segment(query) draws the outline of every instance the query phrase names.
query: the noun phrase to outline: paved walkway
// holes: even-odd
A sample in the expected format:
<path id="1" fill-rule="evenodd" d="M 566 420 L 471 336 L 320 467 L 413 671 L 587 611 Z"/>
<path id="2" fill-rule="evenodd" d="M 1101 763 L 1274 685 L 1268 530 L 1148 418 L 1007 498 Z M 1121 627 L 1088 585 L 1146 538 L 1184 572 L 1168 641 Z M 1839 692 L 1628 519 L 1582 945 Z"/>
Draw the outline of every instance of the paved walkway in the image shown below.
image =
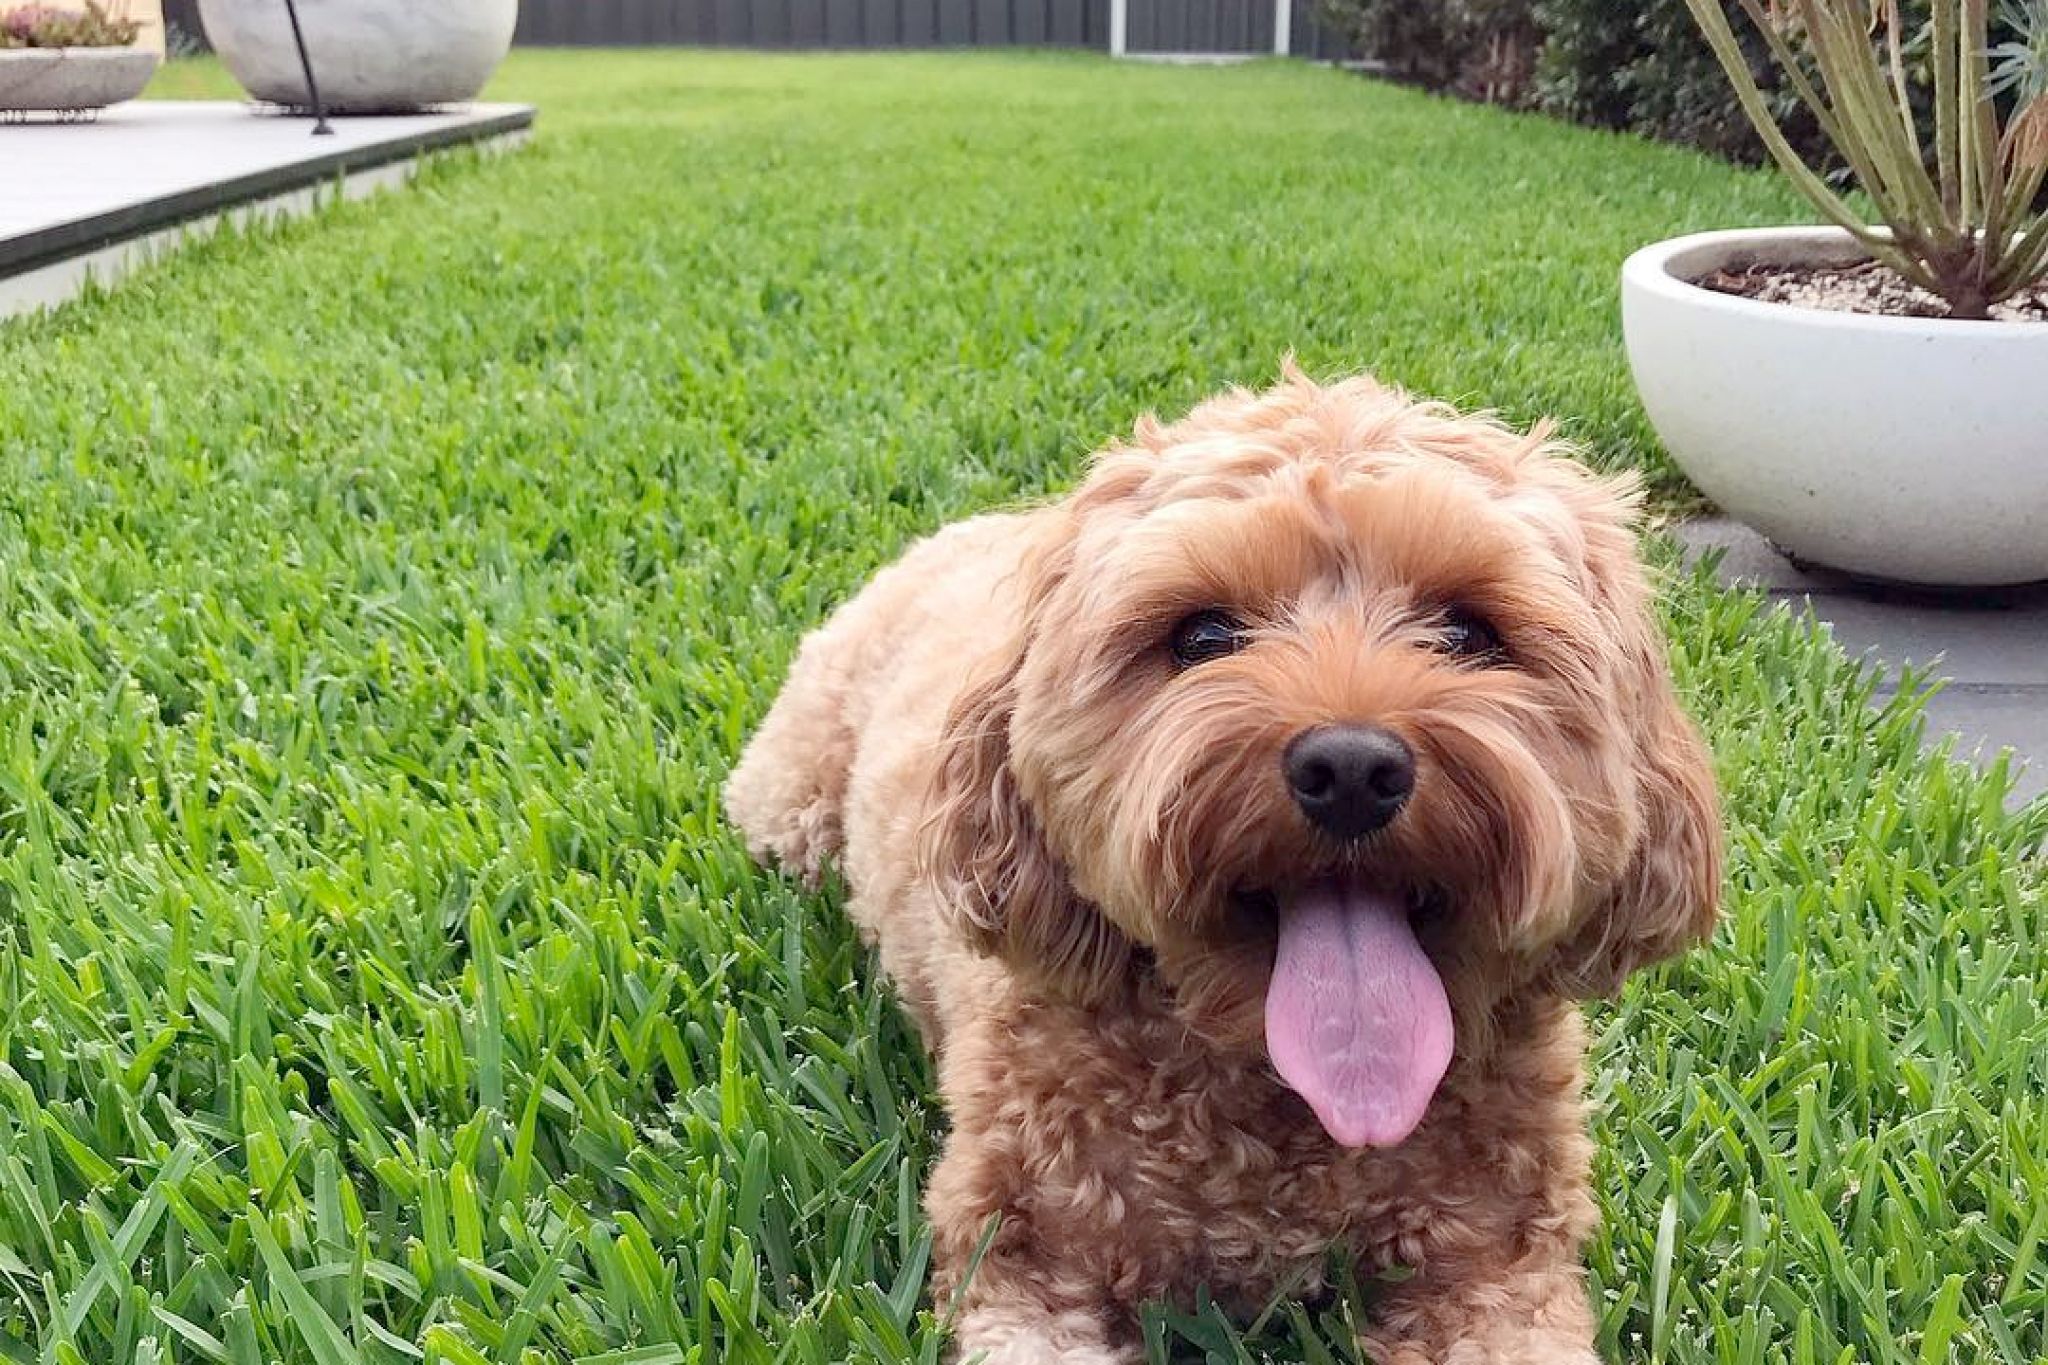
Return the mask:
<path id="1" fill-rule="evenodd" d="M 479 104 L 412 116 L 332 119 L 332 135 L 311 136 L 311 121 L 246 104 L 208 101 L 135 101 L 110 108 L 94 123 L 30 123 L 0 127 L 0 318 L 53 306 L 80 292 L 89 276 L 107 283 L 223 219 L 305 212 L 327 193 L 358 195 L 404 180 L 428 152 L 461 144 L 500 146 L 524 140 L 535 114 L 529 105 Z"/>
<path id="2" fill-rule="evenodd" d="M 1705 518 L 1675 529 L 1690 555 L 1721 549 L 1721 579 L 1764 589 L 1780 599 L 1803 599 L 1851 656 L 1871 656 L 1893 670 L 1906 663 L 1932 669 L 1947 681 L 1928 706 L 1930 736 L 1954 732 L 1959 756 L 1989 758 L 2007 747 L 2028 764 L 2019 779 L 2016 799 L 2023 800 L 2048 792 L 2048 590 L 2032 590 L 1973 605 L 1958 600 L 1874 595 L 1826 575 L 1803 573 L 1773 551 L 1754 531 L 1723 518 Z"/>

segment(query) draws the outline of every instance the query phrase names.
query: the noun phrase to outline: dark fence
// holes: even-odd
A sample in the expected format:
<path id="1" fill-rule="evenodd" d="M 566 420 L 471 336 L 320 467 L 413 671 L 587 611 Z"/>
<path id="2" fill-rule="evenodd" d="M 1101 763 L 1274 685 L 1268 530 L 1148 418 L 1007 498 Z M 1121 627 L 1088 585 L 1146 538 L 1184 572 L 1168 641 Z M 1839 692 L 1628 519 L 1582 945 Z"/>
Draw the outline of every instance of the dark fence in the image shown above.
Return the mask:
<path id="1" fill-rule="evenodd" d="M 1274 46 L 1275 9 L 1271 0 L 1127 0 L 1127 50 L 1132 53 L 1272 53 Z M 1293 0 L 1290 30 L 1290 55 L 1318 60 L 1347 60 L 1350 54 L 1340 35 L 1320 21 L 1313 0 Z"/>
<path id="2" fill-rule="evenodd" d="M 957 46 L 1041 46 L 1108 49 L 1111 0 L 522 0 L 515 42 L 527 45 L 609 46 L 672 45 L 772 48 L 923 48 Z M 1130 52 L 1268 53 L 1273 49 L 1274 12 L 1271 0 L 1127 0 L 1127 45 Z M 1316 20 L 1314 0 L 1293 0 L 1292 56 L 1341 61 L 1350 55 L 1340 36 Z M 195 0 L 165 0 L 166 21 L 193 40 L 204 40 Z"/>
<path id="3" fill-rule="evenodd" d="M 1134 52 L 1272 52 L 1274 39 L 1274 7 L 1270 0 L 1127 0 L 1127 50 Z"/>
<path id="4" fill-rule="evenodd" d="M 690 45 L 780 48 L 882 48 L 1009 45 L 1107 47 L 1109 0 L 523 0 L 515 42 L 537 45 Z"/>
<path id="5" fill-rule="evenodd" d="M 1342 31 L 1325 22 L 1313 0 L 1295 0 L 1292 6 L 1291 55 L 1313 61 L 1347 63 L 1356 61 L 1360 55 Z"/>
<path id="6" fill-rule="evenodd" d="M 1110 0 L 523 0 L 516 41 L 539 45 L 694 45 L 787 48 L 912 48 L 956 46 L 1046 46 L 1106 49 L 1109 42 Z M 1127 45 L 1131 52 L 1270 53 L 1274 45 L 1272 0 L 1128 0 Z M 1292 55 L 1339 61 L 1349 54 L 1340 38 L 1317 20 L 1313 0 L 1294 0 Z"/>

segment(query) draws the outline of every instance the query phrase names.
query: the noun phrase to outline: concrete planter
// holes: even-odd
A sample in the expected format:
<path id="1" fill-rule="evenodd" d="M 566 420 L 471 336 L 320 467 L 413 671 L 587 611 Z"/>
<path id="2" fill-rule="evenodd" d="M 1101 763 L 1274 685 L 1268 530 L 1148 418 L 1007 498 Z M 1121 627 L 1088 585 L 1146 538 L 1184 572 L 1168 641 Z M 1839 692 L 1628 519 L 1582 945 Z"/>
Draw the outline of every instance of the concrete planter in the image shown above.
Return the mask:
<path id="1" fill-rule="evenodd" d="M 517 0 L 296 0 L 316 83 L 329 111 L 343 113 L 401 112 L 473 99 L 508 52 L 517 16 Z M 199 0 L 205 33 L 234 78 L 257 100 L 298 107 L 311 104 L 284 0 Z"/>
<path id="2" fill-rule="evenodd" d="M 1717 268 L 1751 264 L 1842 264 L 1864 258 L 1847 234 L 1832 228 L 1779 228 L 1706 233 L 1667 241 L 1636 252 L 1622 269 L 1623 315 L 1627 352 L 1646 411 L 1677 463 L 1708 496 L 1795 558 L 1870 578 L 1936 586 L 2008 585 L 2048 579 L 2048 324 L 1917 319 L 1826 312 L 1723 295 L 1686 282 Z"/>
<path id="3" fill-rule="evenodd" d="M 32 112 L 77 113 L 96 110 L 136 97 L 147 84 L 161 59 L 153 52 L 131 48 L 80 48 L 33 48 L 0 50 L 0 114 Z"/>

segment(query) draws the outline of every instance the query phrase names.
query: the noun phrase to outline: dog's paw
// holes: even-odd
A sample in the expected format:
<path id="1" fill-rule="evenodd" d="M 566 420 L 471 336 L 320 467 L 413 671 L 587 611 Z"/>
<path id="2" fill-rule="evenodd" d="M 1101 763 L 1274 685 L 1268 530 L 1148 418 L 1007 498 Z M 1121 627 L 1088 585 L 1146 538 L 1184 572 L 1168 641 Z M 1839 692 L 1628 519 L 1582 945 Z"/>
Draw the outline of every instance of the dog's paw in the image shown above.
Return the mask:
<path id="1" fill-rule="evenodd" d="M 1532 1341 L 1524 1347 L 1494 1345 L 1470 1356 L 1470 1365 L 1604 1365 L 1597 1352 L 1588 1346 L 1550 1341 Z M 1462 1359 L 1454 1354 L 1453 1359 Z"/>
<path id="2" fill-rule="evenodd" d="M 1548 1354 L 1539 1354 L 1536 1358 L 1537 1365 L 1605 1365 L 1601 1357 L 1594 1348 L 1572 1345 L 1553 1347 Z"/>
<path id="3" fill-rule="evenodd" d="M 955 1358 L 959 1365 L 1141 1365 L 1142 1352 L 1112 1346 L 1104 1339 L 1100 1320 L 1091 1315 L 1072 1313 L 1049 1315 L 994 1310 L 975 1315 L 961 1324 L 956 1340 Z"/>
<path id="4" fill-rule="evenodd" d="M 1014 1337 L 1000 1345 L 980 1350 L 963 1349 L 958 1358 L 961 1365 L 1136 1365 L 1141 1358 L 1137 1353 L 1126 1353 L 1098 1347 L 1063 1344 L 1053 1338 L 1035 1335 Z"/>
<path id="5" fill-rule="evenodd" d="M 1378 1365 L 1605 1365 L 1598 1354 L 1590 1345 L 1532 1337 L 1521 1341 L 1504 1342 L 1496 1338 L 1485 1341 L 1465 1341 L 1434 1351 L 1411 1344 L 1387 1345 L 1367 1341 L 1367 1355 Z"/>

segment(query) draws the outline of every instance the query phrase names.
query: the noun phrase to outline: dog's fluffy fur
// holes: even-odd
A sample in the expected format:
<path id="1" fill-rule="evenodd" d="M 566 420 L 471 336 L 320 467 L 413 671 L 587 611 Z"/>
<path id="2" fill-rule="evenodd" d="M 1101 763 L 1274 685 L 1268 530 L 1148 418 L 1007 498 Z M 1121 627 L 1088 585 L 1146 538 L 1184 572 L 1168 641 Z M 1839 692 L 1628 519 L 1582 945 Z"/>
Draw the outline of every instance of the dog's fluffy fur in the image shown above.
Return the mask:
<path id="1" fill-rule="evenodd" d="M 852 912 L 936 1054 L 952 1128 L 928 1189 L 940 1302 L 954 1293 L 995 1216 L 1001 1221 L 963 1293 L 957 1345 L 1001 1365 L 1101 1365 L 1138 1359 L 1135 1307 L 1204 1287 L 1222 1302 L 1256 1308 L 1282 1285 L 1315 1286 L 1331 1246 L 1412 1271 L 1379 1299 L 1366 1348 L 1394 1365 L 1575 1365 L 1595 1359 L 1579 1249 L 1592 1224 L 1576 1000 L 1710 932 L 1718 887 L 1719 823 L 1707 756 L 1674 697 L 1632 533 L 1632 490 L 1582 469 L 1543 431 L 1525 435 L 1358 378 L 1322 387 L 1291 369 L 1273 390 L 1226 392 L 1170 426 L 1146 420 L 1061 502 L 954 525 L 916 546 L 805 643 L 784 690 L 729 782 L 728 807 L 753 851 L 812 879 L 834 861 L 850 886 Z M 1417 935 L 1452 1004 L 1456 1051 L 1419 1127 L 1395 1146 L 1350 1150 L 1335 1143 L 1267 1060 L 1260 1013 L 1276 950 L 1272 894 L 1329 875 L 1363 875 L 1415 897 Z M 1359 843 L 1331 842 L 1304 819 L 1281 776 L 1285 746 L 1312 726 L 1366 720 L 1401 735 L 1417 756 L 1414 795 L 1391 825 Z M 1227 607 L 1253 629 L 1240 653 L 1180 670 L 1165 644 L 1177 619 Z M 1505 646 L 1494 660 L 1448 658 L 1435 636 L 1451 604 L 1489 619 Z"/>

